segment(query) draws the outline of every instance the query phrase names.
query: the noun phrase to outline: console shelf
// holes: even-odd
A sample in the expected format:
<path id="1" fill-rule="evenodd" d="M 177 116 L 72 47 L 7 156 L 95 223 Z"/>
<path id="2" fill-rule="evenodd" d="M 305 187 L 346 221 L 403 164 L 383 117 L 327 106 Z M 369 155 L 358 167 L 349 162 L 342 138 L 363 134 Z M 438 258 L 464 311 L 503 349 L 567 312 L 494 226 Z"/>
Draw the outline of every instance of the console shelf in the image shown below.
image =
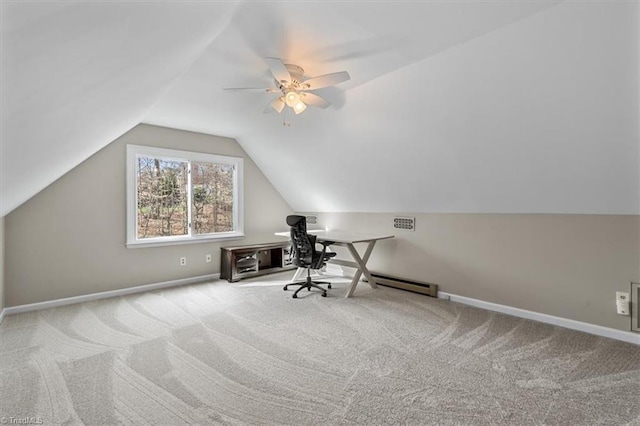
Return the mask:
<path id="1" fill-rule="evenodd" d="M 242 246 L 226 247 L 221 247 L 221 273 L 220 277 L 230 282 L 235 282 L 245 278 L 253 277 L 293 269 L 295 268 L 290 258 L 290 242 L 278 242 L 276 243 L 266 243 Z"/>

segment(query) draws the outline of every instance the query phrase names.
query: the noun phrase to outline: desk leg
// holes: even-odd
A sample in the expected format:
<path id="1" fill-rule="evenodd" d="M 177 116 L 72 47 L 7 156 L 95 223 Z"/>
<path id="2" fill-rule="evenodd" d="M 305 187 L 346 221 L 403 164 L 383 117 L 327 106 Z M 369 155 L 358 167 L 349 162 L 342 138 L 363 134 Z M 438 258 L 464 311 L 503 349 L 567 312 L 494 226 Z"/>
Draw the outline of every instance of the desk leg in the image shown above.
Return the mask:
<path id="1" fill-rule="evenodd" d="M 372 251 L 376 241 L 375 240 L 369 242 L 368 246 L 362 258 L 359 255 L 353 244 L 346 244 L 353 258 L 358 265 L 358 269 L 355 274 L 352 281 L 350 288 L 345 297 L 351 297 L 353 294 L 362 274 L 364 274 L 369 283 L 370 287 L 376 289 L 377 285 L 366 266 L 368 260 Z"/>

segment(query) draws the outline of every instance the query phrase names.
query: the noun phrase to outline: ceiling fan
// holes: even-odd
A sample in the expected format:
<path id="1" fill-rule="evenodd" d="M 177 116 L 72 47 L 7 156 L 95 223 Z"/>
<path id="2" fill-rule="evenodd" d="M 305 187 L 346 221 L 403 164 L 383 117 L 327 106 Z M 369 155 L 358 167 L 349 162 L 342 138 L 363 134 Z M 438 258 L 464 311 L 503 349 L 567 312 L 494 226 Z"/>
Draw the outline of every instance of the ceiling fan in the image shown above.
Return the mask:
<path id="1" fill-rule="evenodd" d="M 326 74 L 316 77 L 303 80 L 304 72 L 303 68 L 297 65 L 291 64 L 285 64 L 281 59 L 275 58 L 265 58 L 266 61 L 274 77 L 275 87 L 263 88 L 226 88 L 223 90 L 236 91 L 256 91 L 282 94 L 267 105 L 264 111 L 266 113 L 274 111 L 281 113 L 285 106 L 289 106 L 293 110 L 295 114 L 299 114 L 305 110 L 308 106 L 312 106 L 322 108 L 326 108 L 332 104 L 317 94 L 311 93 L 311 91 L 341 83 L 350 79 L 348 72 L 344 71 Z"/>

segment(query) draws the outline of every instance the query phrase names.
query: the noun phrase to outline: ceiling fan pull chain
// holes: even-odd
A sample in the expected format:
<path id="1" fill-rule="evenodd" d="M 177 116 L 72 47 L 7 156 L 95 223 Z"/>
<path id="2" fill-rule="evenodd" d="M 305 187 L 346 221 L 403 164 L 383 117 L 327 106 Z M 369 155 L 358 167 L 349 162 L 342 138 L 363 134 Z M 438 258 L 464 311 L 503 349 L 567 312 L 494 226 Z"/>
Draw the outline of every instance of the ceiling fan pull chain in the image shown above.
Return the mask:
<path id="1" fill-rule="evenodd" d="M 283 126 L 289 127 L 291 126 L 290 121 L 288 124 L 286 118 L 287 120 L 288 109 L 286 109 L 284 110 L 283 119 Z"/>

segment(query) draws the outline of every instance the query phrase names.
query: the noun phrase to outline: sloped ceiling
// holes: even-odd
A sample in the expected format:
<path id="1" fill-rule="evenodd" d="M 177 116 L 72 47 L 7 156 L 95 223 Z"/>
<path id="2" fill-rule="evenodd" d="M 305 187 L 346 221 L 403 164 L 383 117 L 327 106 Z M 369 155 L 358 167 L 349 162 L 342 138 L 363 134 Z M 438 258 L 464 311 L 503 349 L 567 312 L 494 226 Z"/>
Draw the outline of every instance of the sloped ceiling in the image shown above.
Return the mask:
<path id="1" fill-rule="evenodd" d="M 638 72 L 637 3 L 536 1 L 360 2 L 299 2 L 76 3 L 3 5 L 2 213 L 9 211 L 139 122 L 235 137 L 294 209 L 303 211 L 484 212 L 601 213 L 637 214 L 638 210 Z M 270 86 L 272 79 L 263 58 L 273 56 L 304 67 L 307 77 L 347 69 L 353 78 L 348 82 L 318 92 L 334 104 L 327 110 L 310 108 L 297 117 L 261 113 L 274 94 L 225 92 L 223 87 Z"/>
<path id="2" fill-rule="evenodd" d="M 237 3 L 196 3 L 186 7 L 178 3 L 111 2 L 2 2 L 2 139 L 1 210 L 3 216 L 106 145 L 139 123 L 149 110 L 193 63 L 229 22 Z"/>

